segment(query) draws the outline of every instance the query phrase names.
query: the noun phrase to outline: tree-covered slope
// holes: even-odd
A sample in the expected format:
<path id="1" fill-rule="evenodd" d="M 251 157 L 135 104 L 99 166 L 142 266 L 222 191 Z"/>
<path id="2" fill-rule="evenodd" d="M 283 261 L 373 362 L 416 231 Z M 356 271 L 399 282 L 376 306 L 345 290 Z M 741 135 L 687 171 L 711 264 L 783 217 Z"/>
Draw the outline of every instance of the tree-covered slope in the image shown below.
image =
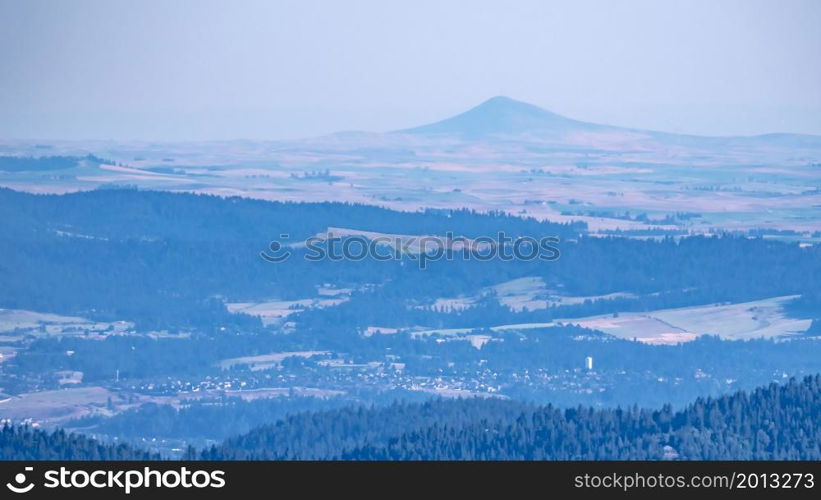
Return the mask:
<path id="1" fill-rule="evenodd" d="M 632 408 L 623 409 L 559 408 L 495 399 L 437 400 L 419 404 L 398 403 L 382 408 L 351 407 L 321 412 L 303 412 L 228 440 L 197 453 L 190 449 L 185 458 L 212 460 L 281 459 L 410 460 L 652 460 L 671 459 L 704 460 L 821 460 L 821 374 L 717 398 L 698 399 L 678 412 L 668 406 L 655 410 Z M 82 435 L 5 425 L 0 432 L 0 460 L 126 460 L 157 459 L 161 457 L 121 444 L 105 444 Z"/>
<path id="2" fill-rule="evenodd" d="M 0 459 L 5 460 L 141 460 L 158 459 L 159 456 L 139 450 L 124 444 L 106 444 L 80 434 L 68 433 L 62 430 L 50 432 L 25 426 L 15 426 L 5 425 L 0 431 Z"/>
<path id="3" fill-rule="evenodd" d="M 821 460 L 821 375 L 780 385 L 774 384 L 748 392 L 741 392 L 717 398 L 698 399 L 678 412 L 668 406 L 655 410 L 637 409 L 608 409 L 537 407 L 515 402 L 492 400 L 443 400 L 420 404 L 400 404 L 378 409 L 346 409 L 296 415 L 278 423 L 260 428 L 202 452 L 203 459 L 318 459 L 401 460 L 654 460 L 673 458 L 699 460 Z"/>

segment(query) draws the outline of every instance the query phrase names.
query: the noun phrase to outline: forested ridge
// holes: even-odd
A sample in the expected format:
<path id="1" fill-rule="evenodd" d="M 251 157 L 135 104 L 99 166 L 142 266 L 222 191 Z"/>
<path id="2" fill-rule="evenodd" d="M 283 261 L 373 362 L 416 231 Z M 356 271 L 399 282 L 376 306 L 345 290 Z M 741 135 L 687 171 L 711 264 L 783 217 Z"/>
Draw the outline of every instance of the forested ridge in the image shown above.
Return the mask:
<path id="1" fill-rule="evenodd" d="M 700 398 L 678 412 L 668 406 L 655 410 L 633 408 L 601 409 L 582 408 L 560 409 L 549 405 L 538 407 L 516 402 L 493 400 L 440 400 L 419 404 L 397 404 L 384 408 L 350 408 L 317 413 L 303 413 L 225 441 L 222 446 L 209 448 L 200 454 L 202 459 L 325 459 L 392 460 L 654 460 L 673 458 L 695 460 L 821 460 L 821 376 L 816 375 L 782 385 L 774 384 L 748 392 L 743 391 L 716 398 Z"/>
<path id="2" fill-rule="evenodd" d="M 0 459 L 5 460 L 156 460 L 160 457 L 125 444 L 107 444 L 80 434 L 68 433 L 63 430 L 47 431 L 25 426 L 4 425 L 0 431 Z"/>
<path id="3" fill-rule="evenodd" d="M 804 295 L 806 304 L 800 307 L 815 318 L 819 301 L 812 295 L 821 279 L 821 247 L 726 235 L 718 237 L 665 238 L 661 241 L 587 237 L 584 224 L 559 224 L 497 213 L 483 214 L 468 210 L 429 210 L 415 213 L 399 212 L 371 206 L 337 203 L 285 203 L 201 195 L 117 189 L 60 195 L 33 195 L 0 188 L 0 210 L 15 216 L 0 219 L 0 281 L 0 307 L 77 315 L 105 321 L 120 320 L 134 321 L 139 329 L 155 329 L 212 331 L 261 329 L 256 317 L 228 313 L 223 302 L 308 298 L 316 294 L 317 287 L 327 283 L 356 290 L 349 301 L 338 307 L 308 311 L 293 318 L 306 328 L 351 329 L 368 325 L 458 327 L 528 322 L 548 322 L 556 318 L 685 306 L 727 301 L 739 302 L 783 295 Z M 259 257 L 273 239 L 292 244 L 333 227 L 414 235 L 498 236 L 559 236 L 561 257 L 555 262 L 452 259 L 430 262 L 427 269 L 407 261 L 306 261 L 297 249 L 287 264 L 273 265 Z M 475 294 L 484 287 L 523 277 L 541 277 L 548 286 L 565 294 L 586 296 L 624 291 L 635 295 L 630 298 L 594 301 L 536 311 L 512 311 L 492 301 L 457 313 L 433 310 L 427 306 L 436 298 Z M 423 307 L 408 307 L 410 300 Z M 371 307 L 376 298 L 382 307 Z"/>
<path id="4" fill-rule="evenodd" d="M 496 399 L 433 400 L 423 403 L 396 403 L 383 407 L 348 407 L 327 411 L 299 413 L 200 451 L 190 449 L 183 458 L 210 460 L 318 459 L 371 460 L 652 460 L 671 459 L 702 460 L 821 460 L 821 374 L 715 398 L 700 398 L 678 412 L 668 405 L 656 410 L 633 408 L 597 409 L 579 407 L 567 409 Z M 5 425 L 0 433 L 0 460 L 102 460 L 157 459 L 161 457 L 123 444 L 106 444 L 78 434 Z"/>

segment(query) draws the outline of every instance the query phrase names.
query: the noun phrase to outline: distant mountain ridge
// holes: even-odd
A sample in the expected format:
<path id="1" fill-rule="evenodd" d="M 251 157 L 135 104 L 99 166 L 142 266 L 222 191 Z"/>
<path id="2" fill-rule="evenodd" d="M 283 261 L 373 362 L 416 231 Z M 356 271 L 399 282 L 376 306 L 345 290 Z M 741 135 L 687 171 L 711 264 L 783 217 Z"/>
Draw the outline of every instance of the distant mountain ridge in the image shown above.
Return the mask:
<path id="1" fill-rule="evenodd" d="M 553 133 L 575 131 L 598 131 L 610 129 L 619 130 L 619 128 L 584 122 L 568 118 L 531 104 L 519 101 L 503 96 L 497 96 L 487 100 L 475 107 L 458 115 L 433 123 L 399 131 L 405 133 L 426 135 L 443 134 L 464 136 L 469 138 L 509 134 L 513 135 L 542 132 Z"/>
<path id="2" fill-rule="evenodd" d="M 772 133 L 750 136 L 703 136 L 688 134 L 679 134 L 584 122 L 563 116 L 534 105 L 504 96 L 495 96 L 460 114 L 433 123 L 395 131 L 396 134 L 408 134 L 418 136 L 450 136 L 470 140 L 507 136 L 523 138 L 530 136 L 543 139 L 559 139 L 570 134 L 585 133 L 594 133 L 629 136 L 637 135 L 663 142 L 671 142 L 684 145 L 742 143 L 751 142 L 801 147 L 821 147 L 821 136 L 805 134 L 779 133 Z"/>

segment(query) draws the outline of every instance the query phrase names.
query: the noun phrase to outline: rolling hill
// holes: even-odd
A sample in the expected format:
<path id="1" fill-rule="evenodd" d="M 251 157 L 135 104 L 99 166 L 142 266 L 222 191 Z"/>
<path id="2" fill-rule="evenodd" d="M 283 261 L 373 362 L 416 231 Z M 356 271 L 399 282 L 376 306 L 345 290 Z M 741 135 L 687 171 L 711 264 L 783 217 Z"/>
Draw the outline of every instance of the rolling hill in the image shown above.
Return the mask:
<path id="1" fill-rule="evenodd" d="M 618 131 L 623 129 L 574 120 L 548 111 L 534 105 L 515 100 L 504 96 L 496 96 L 461 114 L 433 123 L 400 131 L 398 132 L 419 135 L 456 135 L 466 139 L 500 135 L 539 134 L 559 134 L 582 131 Z"/>
<path id="2" fill-rule="evenodd" d="M 631 142 L 637 139 L 688 147 L 745 146 L 809 148 L 821 148 L 821 137 L 803 134 L 774 133 L 752 136 L 738 136 L 726 137 L 679 134 L 599 124 L 577 120 L 557 114 L 534 105 L 504 96 L 495 96 L 460 114 L 433 123 L 396 131 L 395 134 L 408 134 L 421 137 L 452 136 L 467 141 L 493 138 L 541 140 L 561 140 L 571 135 L 592 134 L 599 137 L 608 135 L 611 140 Z"/>

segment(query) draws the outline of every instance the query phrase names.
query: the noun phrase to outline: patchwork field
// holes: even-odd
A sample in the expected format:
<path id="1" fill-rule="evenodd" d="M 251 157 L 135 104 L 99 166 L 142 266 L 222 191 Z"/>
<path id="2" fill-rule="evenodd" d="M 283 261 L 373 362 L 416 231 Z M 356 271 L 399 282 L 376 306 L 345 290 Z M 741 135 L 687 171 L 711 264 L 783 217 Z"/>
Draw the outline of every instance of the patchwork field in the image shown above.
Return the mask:
<path id="1" fill-rule="evenodd" d="M 284 359 L 295 357 L 309 358 L 315 356 L 329 355 L 330 351 L 300 351 L 298 352 L 287 352 L 271 353 L 262 355 L 254 356 L 241 357 L 226 359 L 218 363 L 218 366 L 223 369 L 228 369 L 237 366 L 243 365 L 248 366 L 250 370 L 255 371 L 266 370 L 280 365 Z"/>
<path id="2" fill-rule="evenodd" d="M 495 285 L 481 290 L 474 295 L 455 297 L 441 297 L 434 300 L 430 307 L 447 311 L 463 310 L 475 306 L 480 299 L 487 296 L 495 297 L 499 304 L 518 312 L 526 310 L 533 311 L 557 306 L 579 304 L 588 301 L 635 297 L 634 295 L 626 292 L 618 292 L 600 295 L 578 296 L 570 296 L 548 288 L 541 277 L 523 277 Z"/>
<path id="3" fill-rule="evenodd" d="M 58 335 L 76 335 L 121 333 L 133 329 L 133 323 L 124 321 L 110 322 L 96 322 L 84 318 L 24 310 L 6 309 L 0 309 L 0 334 L 47 336 Z"/>
<path id="4" fill-rule="evenodd" d="M 68 420 L 106 411 L 106 404 L 109 398 L 118 399 L 116 394 L 104 388 L 95 386 L 84 387 L 26 393 L 0 400 L 0 418 L 18 421 L 29 419 L 35 422 L 49 424 Z"/>
<path id="5" fill-rule="evenodd" d="M 148 403 L 170 405 L 177 408 L 187 405 L 192 401 L 226 397 L 239 398 L 249 401 L 265 398 L 274 398 L 296 396 L 320 398 L 328 398 L 344 394 L 344 391 L 326 388 L 295 386 L 252 389 L 235 388 L 205 389 L 196 388 L 192 391 L 181 391 L 177 396 L 162 396 L 126 391 L 119 391 L 98 386 L 83 386 L 25 393 L 15 396 L 7 396 L 0 394 L 0 425 L 4 421 L 25 422 L 36 426 L 40 425 L 49 426 L 62 425 L 75 419 L 92 415 L 109 416 Z M 77 377 L 76 373 L 66 375 Z"/>
<path id="6" fill-rule="evenodd" d="M 259 317 L 265 326 L 279 324 L 291 314 L 302 311 L 309 308 L 326 307 L 337 305 L 346 301 L 348 297 L 341 295 L 334 296 L 283 301 L 248 302 L 236 303 L 226 303 L 226 308 L 233 313 L 241 313 Z"/>
<path id="7" fill-rule="evenodd" d="M 648 312 L 611 314 L 581 318 L 559 319 L 553 322 L 500 325 L 489 327 L 493 332 L 539 329 L 562 324 L 572 324 L 599 331 L 622 339 L 639 341 L 651 344 L 675 344 L 691 341 L 702 335 L 715 335 L 727 340 L 741 340 L 759 338 L 784 338 L 802 333 L 810 327 L 812 320 L 791 318 L 784 313 L 784 304 L 798 296 L 784 296 L 736 304 L 719 304 L 660 310 Z M 411 335 L 418 337 L 433 335 L 465 338 L 474 329 L 466 328 L 415 330 Z"/>
<path id="8" fill-rule="evenodd" d="M 787 317 L 783 310 L 784 304 L 798 296 L 785 296 L 756 301 L 734 304 L 720 304 L 660 310 L 644 313 L 623 313 L 615 317 L 611 315 L 565 320 L 564 322 L 598 330 L 617 337 L 655 344 L 673 344 L 692 340 L 701 335 L 715 335 L 728 340 L 785 337 L 802 333 L 810 327 L 811 319 L 796 319 Z"/>

